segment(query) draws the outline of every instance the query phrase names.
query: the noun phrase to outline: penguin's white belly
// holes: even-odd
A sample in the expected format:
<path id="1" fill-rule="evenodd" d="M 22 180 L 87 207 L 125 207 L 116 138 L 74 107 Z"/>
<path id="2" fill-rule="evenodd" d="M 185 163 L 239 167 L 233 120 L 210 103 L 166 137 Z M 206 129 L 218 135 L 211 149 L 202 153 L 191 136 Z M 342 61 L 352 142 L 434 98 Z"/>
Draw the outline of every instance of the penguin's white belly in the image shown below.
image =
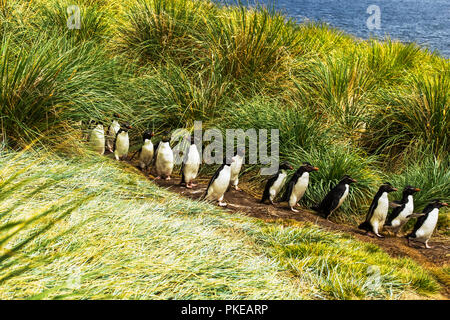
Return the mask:
<path id="1" fill-rule="evenodd" d="M 150 143 L 144 145 L 142 148 L 139 159 L 141 168 L 148 166 L 149 166 L 153 157 L 154 150 L 153 149 L 153 145 L 150 141 Z"/>
<path id="2" fill-rule="evenodd" d="M 231 171 L 229 166 L 225 166 L 211 185 L 208 190 L 207 197 L 208 200 L 218 200 L 223 196 L 227 189 L 230 183 Z"/>
<path id="3" fill-rule="evenodd" d="M 290 206 L 295 206 L 295 205 L 303 196 L 308 186 L 309 180 L 309 174 L 308 172 L 304 172 L 300 178 L 297 181 L 293 188 L 292 192 L 290 196 L 289 203 Z"/>
<path id="4" fill-rule="evenodd" d="M 414 207 L 413 198 L 410 194 L 410 196 L 408 196 L 408 200 L 404 208 L 396 218 L 392 220 L 392 224 L 391 222 L 392 227 L 400 227 L 405 224 L 408 220 L 407 216 L 411 215 L 413 213 Z"/>
<path id="5" fill-rule="evenodd" d="M 197 176 L 200 164 L 200 156 L 195 145 L 192 145 L 190 148 L 187 159 L 186 163 L 184 165 L 183 169 L 183 173 L 185 177 L 185 182 L 187 183 L 195 179 Z"/>
<path id="6" fill-rule="evenodd" d="M 272 200 L 274 199 L 279 192 L 283 186 L 285 182 L 287 176 L 288 175 L 284 173 L 280 173 L 278 177 L 270 188 L 269 191 L 271 201 Z"/>
<path id="7" fill-rule="evenodd" d="M 156 163 L 156 170 L 158 175 L 170 176 L 172 172 L 174 164 L 174 158 L 172 150 L 168 144 L 169 143 L 162 143 L 164 144 L 159 146 L 158 151 Z"/>
<path id="8" fill-rule="evenodd" d="M 344 193 L 339 201 L 338 205 L 337 206 L 334 210 L 338 209 L 340 207 L 347 197 L 349 192 L 349 185 L 347 184 L 346 183 L 345 188 L 346 188 L 344 192 Z"/>
<path id="9" fill-rule="evenodd" d="M 92 130 L 90 138 L 90 142 L 92 146 L 95 151 L 101 154 L 103 154 L 105 150 L 105 137 L 103 129 L 96 128 Z"/>
<path id="10" fill-rule="evenodd" d="M 428 240 L 431 236 L 436 226 L 438 219 L 439 210 L 436 208 L 429 213 L 427 218 L 422 225 L 416 232 L 416 238 L 420 240 Z"/>
<path id="11" fill-rule="evenodd" d="M 117 135 L 116 143 L 115 148 L 115 153 L 116 157 L 122 158 L 128 154 L 129 146 L 129 142 L 128 133 L 126 132 L 121 132 L 121 133 Z"/>
<path id="12" fill-rule="evenodd" d="M 377 226 L 377 228 L 383 226 L 385 222 L 387 215 L 389 207 L 389 204 L 388 195 L 385 191 L 380 198 L 378 200 L 377 206 L 374 211 L 371 219 L 370 222 L 372 226 Z"/>
<path id="13" fill-rule="evenodd" d="M 120 130 L 120 124 L 115 120 L 114 120 L 109 128 L 108 133 L 106 140 L 106 144 L 108 148 L 112 150 L 114 142 L 114 140 L 118 131 Z"/>
<path id="14" fill-rule="evenodd" d="M 233 182 L 237 180 L 239 176 L 240 171 L 242 167 L 243 162 L 243 158 L 239 156 L 234 157 L 235 161 L 231 164 L 231 176 L 230 178 Z"/>

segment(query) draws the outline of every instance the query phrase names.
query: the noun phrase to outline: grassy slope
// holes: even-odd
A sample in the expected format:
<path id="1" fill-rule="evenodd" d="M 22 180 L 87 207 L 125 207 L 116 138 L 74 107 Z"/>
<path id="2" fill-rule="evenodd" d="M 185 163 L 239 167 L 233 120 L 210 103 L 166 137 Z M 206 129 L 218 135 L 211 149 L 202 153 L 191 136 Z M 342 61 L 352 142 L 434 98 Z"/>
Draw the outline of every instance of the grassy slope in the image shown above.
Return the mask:
<path id="1" fill-rule="evenodd" d="M 2 223 L 16 221 L 25 216 L 33 216 L 43 208 L 57 204 L 56 209 L 27 227 L 8 240 L 0 253 L 0 298 L 70 298 L 196 299 L 236 299 L 399 298 L 408 293 L 435 293 L 438 286 L 429 273 L 408 259 L 393 259 L 373 245 L 359 242 L 345 236 L 328 233 L 308 225 L 269 223 L 238 215 L 231 215 L 213 206 L 180 198 L 155 186 L 131 168 L 104 158 L 90 157 L 65 160 L 51 156 L 43 158 L 24 153 L 12 160 L 12 155 L 5 155 L 0 158 L 2 190 L 14 188 L 14 196 L 1 203 L 0 216 Z M 48 231 L 33 239 L 14 255 L 5 257 L 6 249 L 11 248 L 39 227 L 55 219 L 68 199 L 82 201 L 70 215 L 58 222 Z M 381 279 L 380 285 L 371 286 L 371 272 L 368 266 L 379 266 Z M 7 182 L 9 177 L 21 168 L 26 168 L 13 181 Z M 0 230 L 0 241 L 12 230 Z M 50 187 L 40 187 L 50 181 L 55 182 Z M 18 200 L 18 206 L 7 211 Z M 13 271 L 14 277 L 4 280 Z M 10 262 L 14 262 L 12 267 L 6 268 Z M 36 187 L 36 193 L 29 194 Z"/>

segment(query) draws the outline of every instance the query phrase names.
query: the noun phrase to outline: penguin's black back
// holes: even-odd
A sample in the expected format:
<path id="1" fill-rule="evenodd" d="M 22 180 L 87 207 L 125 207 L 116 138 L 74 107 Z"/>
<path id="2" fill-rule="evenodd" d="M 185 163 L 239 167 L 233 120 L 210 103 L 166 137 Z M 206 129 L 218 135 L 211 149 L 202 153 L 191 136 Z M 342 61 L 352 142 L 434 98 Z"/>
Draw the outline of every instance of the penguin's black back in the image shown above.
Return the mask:
<path id="1" fill-rule="evenodd" d="M 296 171 L 289 181 L 282 198 L 281 199 L 282 203 L 283 202 L 289 201 L 290 196 L 296 183 L 299 178 L 303 173 L 303 172 Z"/>
<path id="2" fill-rule="evenodd" d="M 317 211 L 326 217 L 330 215 L 332 210 L 336 208 L 339 203 L 339 201 L 343 195 L 346 189 L 345 184 L 346 183 L 338 183 L 335 187 L 331 189 L 318 206 L 313 207 L 313 209 Z"/>
<path id="3" fill-rule="evenodd" d="M 378 205 L 378 201 L 384 191 L 380 191 L 380 189 L 375 195 L 373 200 L 369 208 L 365 221 L 358 226 L 358 228 L 367 231 L 373 231 L 372 228 L 370 221 Z"/>
<path id="4" fill-rule="evenodd" d="M 278 171 L 275 175 L 268 179 L 267 183 L 266 183 L 262 198 L 260 202 L 263 203 L 270 198 L 270 189 L 278 178 L 280 174 L 280 171 Z"/>

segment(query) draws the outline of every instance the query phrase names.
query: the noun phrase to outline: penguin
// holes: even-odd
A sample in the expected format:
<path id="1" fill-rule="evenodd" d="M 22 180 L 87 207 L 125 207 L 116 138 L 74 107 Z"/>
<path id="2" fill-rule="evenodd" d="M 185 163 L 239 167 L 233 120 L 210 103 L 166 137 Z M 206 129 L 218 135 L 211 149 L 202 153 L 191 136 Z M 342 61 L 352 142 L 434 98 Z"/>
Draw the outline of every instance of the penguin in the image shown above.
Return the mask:
<path id="1" fill-rule="evenodd" d="M 357 181 L 346 174 L 335 187 L 331 189 L 319 205 L 314 206 L 311 208 L 321 214 L 324 218 L 328 219 L 331 214 L 341 206 L 344 201 L 347 197 L 349 192 L 349 187 L 351 183 L 356 183 Z"/>
<path id="2" fill-rule="evenodd" d="M 409 219 L 408 217 L 412 214 L 414 209 L 414 205 L 413 196 L 415 193 L 420 191 L 420 189 L 412 186 L 406 186 L 403 191 L 402 199 L 394 204 L 398 205 L 393 209 L 386 222 L 385 226 L 392 228 L 392 231 L 396 234 L 399 232 L 403 225 L 407 223 Z"/>
<path id="3" fill-rule="evenodd" d="M 90 123 L 95 125 L 90 134 L 89 140 L 92 147 L 96 152 L 102 155 L 104 154 L 105 150 L 105 136 L 103 124 L 100 122 L 94 122 Z"/>
<path id="4" fill-rule="evenodd" d="M 116 139 L 115 137 L 113 152 L 114 152 L 115 159 L 119 161 L 124 159 L 127 157 L 129 148 L 129 141 L 128 130 L 132 128 L 128 123 L 125 123 L 119 130 L 116 135 Z"/>
<path id="5" fill-rule="evenodd" d="M 284 185 L 287 177 L 287 170 L 293 170 L 293 167 L 288 163 L 290 162 L 284 161 L 280 166 L 278 172 L 267 181 L 260 204 L 265 202 L 265 201 L 269 200 L 272 205 L 275 203 L 273 201 Z"/>
<path id="6" fill-rule="evenodd" d="M 419 217 L 414 227 L 413 231 L 406 236 L 408 240 L 408 245 L 410 245 L 410 241 L 415 241 L 422 242 L 427 249 L 432 248 L 427 244 L 437 224 L 439 213 L 439 209 L 444 206 L 448 206 L 448 204 L 444 202 L 437 200 L 433 200 L 423 211 L 423 213 L 418 215 Z M 413 214 L 412 217 L 417 216 L 417 214 Z"/>
<path id="7" fill-rule="evenodd" d="M 239 178 L 239 174 L 241 170 L 243 164 L 245 153 L 245 148 L 243 147 L 239 147 L 235 156 L 233 157 L 234 159 L 233 163 L 231 165 L 231 185 L 235 190 L 239 191 L 241 190 L 238 186 Z"/>
<path id="8" fill-rule="evenodd" d="M 120 117 L 116 112 L 113 116 L 113 120 L 109 127 L 108 127 L 106 139 L 106 147 L 109 152 L 113 152 L 115 140 L 117 134 L 121 127 L 118 121 Z"/>
<path id="9" fill-rule="evenodd" d="M 296 206 L 303 196 L 308 186 L 309 182 L 309 176 L 310 172 L 317 171 L 320 169 L 315 167 L 308 163 L 304 163 L 294 174 L 291 178 L 285 191 L 283 197 L 281 201 L 284 202 L 288 202 L 290 208 L 294 213 L 299 211 L 293 208 Z"/>
<path id="10" fill-rule="evenodd" d="M 190 188 L 198 186 L 192 182 L 197 176 L 200 166 L 200 155 L 193 136 L 189 136 L 190 144 L 189 148 L 183 160 L 181 171 L 182 178 L 180 184 L 186 185 L 186 188 Z"/>
<path id="11" fill-rule="evenodd" d="M 155 179 L 163 178 L 166 180 L 170 180 L 174 165 L 174 157 L 173 152 L 170 146 L 170 134 L 167 130 L 163 136 L 162 140 L 157 144 L 155 154 L 155 158 L 154 160 L 157 177 Z"/>
<path id="12" fill-rule="evenodd" d="M 143 146 L 138 150 L 139 156 L 139 166 L 142 171 L 147 171 L 153 159 L 154 152 L 154 148 L 153 144 L 151 140 L 154 135 L 155 134 L 151 131 L 145 131 L 143 135 Z"/>
<path id="13" fill-rule="evenodd" d="M 218 205 L 223 207 L 228 205 L 223 201 L 224 195 L 230 183 L 231 177 L 231 165 L 235 160 L 235 156 L 230 159 L 224 158 L 222 165 L 218 168 L 210 180 L 205 192 L 201 199 L 202 200 L 212 201 L 216 200 L 218 201 Z"/>
<path id="14" fill-rule="evenodd" d="M 385 237 L 379 234 L 385 222 L 389 208 L 389 204 L 388 193 L 398 190 L 395 188 L 388 182 L 387 182 L 380 186 L 378 191 L 375 196 L 369 208 L 365 221 L 358 226 L 359 229 L 365 230 L 368 235 L 371 231 L 379 238 Z"/>

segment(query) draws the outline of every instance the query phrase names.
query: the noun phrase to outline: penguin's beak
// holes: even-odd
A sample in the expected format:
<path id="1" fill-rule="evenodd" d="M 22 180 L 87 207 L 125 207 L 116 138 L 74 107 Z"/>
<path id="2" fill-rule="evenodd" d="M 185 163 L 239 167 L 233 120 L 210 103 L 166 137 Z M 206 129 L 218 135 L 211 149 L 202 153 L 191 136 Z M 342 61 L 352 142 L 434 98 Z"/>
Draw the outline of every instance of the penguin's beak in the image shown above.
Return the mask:
<path id="1" fill-rule="evenodd" d="M 290 168 L 288 169 L 293 170 L 293 167 L 291 166 L 288 167 Z"/>
<path id="2" fill-rule="evenodd" d="M 353 179 L 350 180 L 354 183 L 357 183 L 357 180 Z"/>
<path id="3" fill-rule="evenodd" d="M 417 188 L 415 188 L 414 191 L 417 192 L 421 191 L 421 189 Z"/>
<path id="4" fill-rule="evenodd" d="M 448 206 L 448 204 L 446 203 L 442 203 L 443 206 Z"/>
<path id="5" fill-rule="evenodd" d="M 393 187 L 392 190 L 393 191 L 398 191 L 398 189 Z"/>
<path id="6" fill-rule="evenodd" d="M 315 171 L 319 171 L 319 168 L 317 167 L 313 167 L 314 172 Z"/>

